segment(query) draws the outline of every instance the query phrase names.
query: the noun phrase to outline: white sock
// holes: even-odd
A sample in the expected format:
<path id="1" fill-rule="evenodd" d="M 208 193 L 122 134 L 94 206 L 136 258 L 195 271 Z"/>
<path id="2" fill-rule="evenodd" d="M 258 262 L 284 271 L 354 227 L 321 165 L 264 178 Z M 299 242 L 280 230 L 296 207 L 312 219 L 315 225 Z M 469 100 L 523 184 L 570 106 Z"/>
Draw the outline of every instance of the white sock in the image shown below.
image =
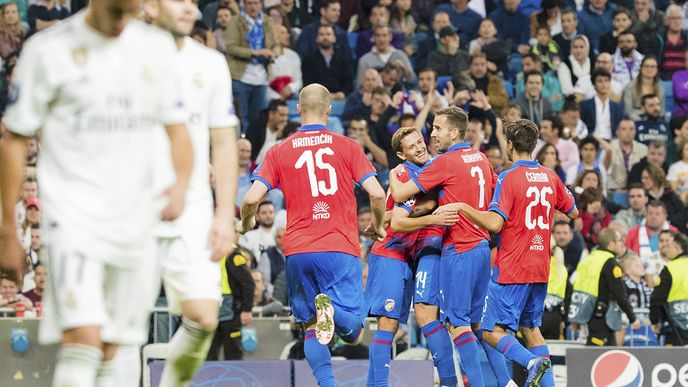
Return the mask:
<path id="1" fill-rule="evenodd" d="M 101 364 L 103 355 L 102 350 L 93 346 L 74 344 L 63 346 L 58 352 L 57 357 L 57 361 L 53 378 L 53 387 L 91 387 L 95 386 L 96 380 L 96 373 Z"/>
<path id="2" fill-rule="evenodd" d="M 115 370 L 113 361 L 104 361 L 98 369 L 96 375 L 96 380 L 95 387 L 116 387 L 115 378 Z"/>
<path id="3" fill-rule="evenodd" d="M 169 345 L 168 357 L 161 378 L 159 387 L 172 387 L 187 386 L 190 382 L 197 370 L 201 367 L 205 360 L 214 335 L 214 329 L 204 329 L 194 322 L 184 318 L 181 328 L 176 332 Z"/>
<path id="4" fill-rule="evenodd" d="M 137 346 L 119 346 L 115 356 L 111 361 L 114 371 L 114 386 L 121 387 L 139 387 L 141 375 L 141 367 L 140 348 Z"/>

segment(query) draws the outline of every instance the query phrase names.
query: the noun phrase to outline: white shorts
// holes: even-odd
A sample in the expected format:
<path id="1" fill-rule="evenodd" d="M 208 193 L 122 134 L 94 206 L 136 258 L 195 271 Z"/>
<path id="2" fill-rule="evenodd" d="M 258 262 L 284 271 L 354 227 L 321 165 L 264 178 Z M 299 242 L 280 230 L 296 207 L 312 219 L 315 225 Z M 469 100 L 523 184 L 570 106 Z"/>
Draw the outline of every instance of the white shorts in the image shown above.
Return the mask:
<path id="1" fill-rule="evenodd" d="M 97 245 L 90 244 L 85 247 L 81 244 L 76 248 L 66 247 L 72 245 L 63 243 L 52 244 L 45 255 L 49 275 L 43 302 L 43 315 L 39 329 L 39 341 L 44 344 L 61 342 L 63 331 L 75 328 L 89 326 L 101 326 L 101 338 L 103 342 L 123 345 L 140 345 L 146 342 L 150 308 L 141 300 L 141 296 L 158 280 L 155 275 L 156 260 L 150 258 L 154 252 L 154 245 L 151 240 L 150 247 L 137 249 L 137 254 L 143 254 L 137 265 L 115 266 L 110 263 L 118 261 L 116 256 L 100 257 Z"/>
<path id="2" fill-rule="evenodd" d="M 219 264 L 211 261 L 211 251 L 208 245 L 209 229 L 202 227 L 191 232 L 187 231 L 181 237 L 165 238 L 158 238 L 158 253 L 168 306 L 171 313 L 176 314 L 181 314 L 181 302 L 191 300 L 212 300 L 221 301 L 221 270 Z"/>

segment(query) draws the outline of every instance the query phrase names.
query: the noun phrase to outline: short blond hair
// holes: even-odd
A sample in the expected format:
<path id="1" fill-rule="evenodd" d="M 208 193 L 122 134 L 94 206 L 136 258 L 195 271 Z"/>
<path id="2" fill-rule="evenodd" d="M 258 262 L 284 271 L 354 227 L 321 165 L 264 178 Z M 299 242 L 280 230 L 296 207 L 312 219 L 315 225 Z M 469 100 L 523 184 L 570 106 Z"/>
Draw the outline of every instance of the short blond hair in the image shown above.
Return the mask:
<path id="1" fill-rule="evenodd" d="M 419 132 L 417 128 L 413 127 L 401 127 L 394 133 L 392 137 L 391 142 L 392 147 L 395 152 L 402 152 L 401 141 L 407 136 L 415 132 Z"/>

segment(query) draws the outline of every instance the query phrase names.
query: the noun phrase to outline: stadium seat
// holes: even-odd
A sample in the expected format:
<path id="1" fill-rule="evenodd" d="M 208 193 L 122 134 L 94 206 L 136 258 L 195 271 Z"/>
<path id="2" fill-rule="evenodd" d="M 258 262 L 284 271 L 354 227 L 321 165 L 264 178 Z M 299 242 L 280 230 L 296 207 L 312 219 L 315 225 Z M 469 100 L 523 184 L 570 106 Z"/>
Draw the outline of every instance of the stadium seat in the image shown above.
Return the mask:
<path id="1" fill-rule="evenodd" d="M 426 32 L 416 32 L 414 38 L 416 46 L 418 45 L 418 43 L 422 42 L 427 39 L 428 35 Z"/>
<path id="2" fill-rule="evenodd" d="M 345 103 L 345 101 L 341 100 L 334 100 L 330 103 L 332 107 L 331 116 L 340 117 L 341 117 L 344 111 Z"/>
<path id="3" fill-rule="evenodd" d="M 625 208 L 628 208 L 629 204 L 628 192 L 624 191 L 614 191 L 611 198 L 614 203 Z"/>
<path id="4" fill-rule="evenodd" d="M 297 107 L 298 101 L 297 99 L 290 99 L 286 101 L 287 103 L 289 115 L 289 119 L 292 120 L 293 117 L 298 117 Z"/>
<path id="5" fill-rule="evenodd" d="M 505 89 L 510 100 L 514 98 L 515 94 L 514 90 L 514 86 L 512 82 L 507 80 L 505 80 L 503 81 Z"/>
<path id="6" fill-rule="evenodd" d="M 350 32 L 347 34 L 348 38 L 348 43 L 351 50 L 352 56 L 352 57 L 355 61 L 357 59 L 356 50 L 358 34 L 357 32 Z"/>
<path id="7" fill-rule="evenodd" d="M 665 111 L 666 113 L 670 113 L 673 111 L 674 101 L 672 82 L 670 81 L 660 81 L 665 94 Z"/>
<path id="8" fill-rule="evenodd" d="M 450 76 L 441 76 L 437 78 L 437 84 L 436 88 L 439 93 L 443 94 L 448 82 L 450 81 L 452 77 Z"/>

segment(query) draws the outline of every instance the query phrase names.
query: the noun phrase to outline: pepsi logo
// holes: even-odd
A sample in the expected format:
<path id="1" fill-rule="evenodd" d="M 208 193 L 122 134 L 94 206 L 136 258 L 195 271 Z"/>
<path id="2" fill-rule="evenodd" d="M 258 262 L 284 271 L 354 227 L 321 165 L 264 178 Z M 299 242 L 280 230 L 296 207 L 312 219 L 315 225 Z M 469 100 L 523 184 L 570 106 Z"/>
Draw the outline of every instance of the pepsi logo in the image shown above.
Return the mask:
<path id="1" fill-rule="evenodd" d="M 639 360 L 633 355 L 625 351 L 617 350 L 612 350 L 604 353 L 597 358 L 593 365 L 591 373 L 591 382 L 594 387 L 640 387 L 643 382 L 644 375 L 642 366 Z"/>

